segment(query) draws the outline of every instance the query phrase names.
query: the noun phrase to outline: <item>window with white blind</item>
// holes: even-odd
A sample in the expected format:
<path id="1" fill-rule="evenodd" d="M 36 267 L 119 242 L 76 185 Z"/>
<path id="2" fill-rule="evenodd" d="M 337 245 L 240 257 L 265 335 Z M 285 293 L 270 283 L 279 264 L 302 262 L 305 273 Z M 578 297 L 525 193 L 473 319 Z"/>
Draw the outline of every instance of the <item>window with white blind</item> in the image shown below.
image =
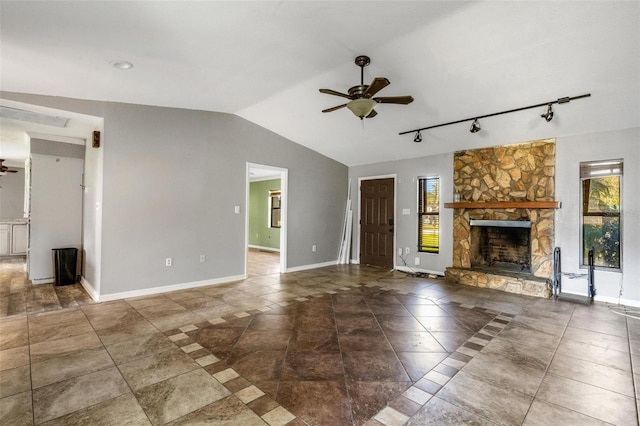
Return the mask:
<path id="1" fill-rule="evenodd" d="M 588 253 L 589 249 L 594 249 L 594 266 L 598 268 L 605 268 L 615 270 L 622 270 L 621 260 L 622 246 L 621 237 L 622 233 L 621 212 L 621 187 L 623 171 L 623 160 L 610 160 L 606 161 L 580 163 L 581 193 L 581 266 L 588 266 Z"/>
<path id="2" fill-rule="evenodd" d="M 440 177 L 423 177 L 418 179 L 418 252 L 439 253 L 439 220 L 440 198 Z"/>

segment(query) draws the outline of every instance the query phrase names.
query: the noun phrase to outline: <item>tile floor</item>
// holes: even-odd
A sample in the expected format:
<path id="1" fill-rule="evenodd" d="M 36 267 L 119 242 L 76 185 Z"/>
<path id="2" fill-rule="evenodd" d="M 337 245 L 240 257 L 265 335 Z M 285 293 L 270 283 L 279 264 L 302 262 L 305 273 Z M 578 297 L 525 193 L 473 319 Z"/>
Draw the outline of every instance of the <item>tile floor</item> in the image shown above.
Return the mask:
<path id="1" fill-rule="evenodd" d="M 57 286 L 50 284 L 33 285 L 26 277 L 26 256 L 13 256 L 11 257 L 0 257 L 0 318 L 10 316 L 48 311 L 94 303 L 90 297 L 80 284 Z"/>
<path id="2" fill-rule="evenodd" d="M 254 276 L 239 282 L 98 304 L 79 304 L 46 312 L 3 314 L 0 320 L 0 424 L 93 425 L 165 425 L 203 424 L 224 425 L 455 425 L 459 424 L 546 425 L 603 424 L 638 425 L 638 386 L 640 366 L 640 320 L 615 313 L 605 304 L 586 306 L 519 296 L 494 291 L 446 284 L 442 279 L 419 278 L 372 268 L 342 265 L 295 273 Z M 1 287 L 19 280 L 19 275 L 3 273 Z"/>

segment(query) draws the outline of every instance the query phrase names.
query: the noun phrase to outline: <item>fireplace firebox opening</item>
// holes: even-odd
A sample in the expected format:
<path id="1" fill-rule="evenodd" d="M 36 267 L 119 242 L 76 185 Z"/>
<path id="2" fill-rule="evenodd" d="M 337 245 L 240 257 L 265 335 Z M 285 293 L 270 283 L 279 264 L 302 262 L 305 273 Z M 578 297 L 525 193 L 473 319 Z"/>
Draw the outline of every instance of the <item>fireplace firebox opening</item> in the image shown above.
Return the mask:
<path id="1" fill-rule="evenodd" d="M 471 220 L 470 245 L 470 254 L 471 268 L 489 271 L 499 271 L 526 274 L 531 274 L 531 221 Z"/>

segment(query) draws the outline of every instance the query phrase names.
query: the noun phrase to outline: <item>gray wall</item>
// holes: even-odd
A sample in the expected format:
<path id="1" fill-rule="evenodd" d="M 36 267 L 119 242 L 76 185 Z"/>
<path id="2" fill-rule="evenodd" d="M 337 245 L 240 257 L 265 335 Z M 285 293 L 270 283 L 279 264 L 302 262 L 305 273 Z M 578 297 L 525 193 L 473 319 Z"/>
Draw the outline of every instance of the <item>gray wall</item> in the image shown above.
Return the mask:
<path id="1" fill-rule="evenodd" d="M 562 248 L 562 269 L 568 272 L 585 273 L 578 267 L 580 232 L 579 206 L 580 191 L 579 162 L 623 158 L 624 164 L 622 207 L 623 235 L 623 272 L 596 271 L 595 278 L 598 297 L 602 300 L 616 303 L 620 297 L 623 303 L 640 305 L 640 285 L 637 278 L 640 274 L 640 200 L 637 187 L 640 180 L 640 128 L 613 131 L 560 138 L 556 139 L 556 200 L 562 202 L 562 207 L 556 211 L 556 226 L 555 245 Z M 358 211 L 358 178 L 363 177 L 397 174 L 396 237 L 396 247 L 410 247 L 411 253 L 408 257 L 409 266 L 415 270 L 441 273 L 452 261 L 452 209 L 441 208 L 441 249 L 438 255 L 416 254 L 417 234 L 417 197 L 416 176 L 439 175 L 441 179 L 441 203 L 453 201 L 453 153 L 399 161 L 385 162 L 349 168 L 349 176 L 352 181 L 352 189 L 354 210 L 352 259 L 359 260 Z M 585 281 L 563 279 L 563 288 L 569 291 L 586 293 Z M 413 266 L 415 256 L 421 257 L 421 266 Z M 410 209 L 410 216 L 402 215 L 402 209 Z M 402 266 L 396 249 L 396 265 Z"/>
<path id="2" fill-rule="evenodd" d="M 451 265 L 452 257 L 452 239 L 453 213 L 452 209 L 444 209 L 442 204 L 453 200 L 453 153 L 404 160 L 393 161 L 361 166 L 351 167 L 349 171 L 353 209 L 352 259 L 359 261 L 359 245 L 360 241 L 359 230 L 359 178 L 364 178 L 396 174 L 396 195 L 395 226 L 396 237 L 395 266 L 405 267 L 397 253 L 397 247 L 405 248 L 409 247 L 410 253 L 406 258 L 408 266 L 415 270 L 443 274 L 446 267 Z M 441 176 L 440 250 L 439 254 L 417 253 L 418 238 L 417 199 L 417 178 L 426 176 Z M 420 257 L 420 265 L 415 267 L 415 257 Z M 402 214 L 405 209 L 409 209 L 409 215 Z"/>
<path id="3" fill-rule="evenodd" d="M 557 139 L 556 166 L 556 199 L 562 202 L 562 207 L 556 211 L 556 245 L 562 248 L 562 271 L 571 272 L 586 273 L 579 269 L 580 243 L 580 191 L 579 162 L 616 159 L 622 158 L 624 162 L 622 185 L 622 273 L 596 270 L 594 279 L 598 296 L 616 304 L 619 296 L 624 301 L 632 300 L 640 303 L 640 233 L 640 196 L 637 188 L 640 183 L 640 128 L 621 130 L 561 138 Z M 563 279 L 563 289 L 585 293 L 586 284 L 584 280 Z"/>
<path id="4" fill-rule="evenodd" d="M 25 182 L 25 168 L 11 167 L 11 169 L 19 171 L 16 173 L 7 173 L 0 177 L 0 220 L 19 219 L 23 219 Z"/>
<path id="5" fill-rule="evenodd" d="M 209 112 L 38 96 L 3 92 L 2 98 L 97 116 L 104 118 L 102 157 L 102 201 L 97 210 L 102 212 L 95 224 L 101 232 L 100 250 L 99 293 L 103 295 L 244 275 L 245 241 L 246 162 L 264 164 L 288 169 L 288 268 L 302 267 L 336 260 L 346 200 L 347 167 L 234 115 Z M 166 257 L 173 257 L 173 267 L 164 267 Z M 199 255 L 206 254 L 207 262 L 199 263 Z M 234 206 L 241 206 L 241 214 L 234 214 Z M 317 252 L 310 250 L 315 243 Z"/>

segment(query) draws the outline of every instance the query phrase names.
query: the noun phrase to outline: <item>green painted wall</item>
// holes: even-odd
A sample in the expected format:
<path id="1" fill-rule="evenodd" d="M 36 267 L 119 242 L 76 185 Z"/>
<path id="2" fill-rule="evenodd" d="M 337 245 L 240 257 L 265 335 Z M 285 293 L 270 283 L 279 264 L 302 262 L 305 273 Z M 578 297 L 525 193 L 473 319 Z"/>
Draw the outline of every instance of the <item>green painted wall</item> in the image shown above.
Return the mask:
<path id="1" fill-rule="evenodd" d="M 269 191 L 282 189 L 280 179 L 274 179 L 265 181 L 251 182 L 250 185 L 249 227 L 249 244 L 268 248 L 280 249 L 280 228 L 269 228 Z"/>

